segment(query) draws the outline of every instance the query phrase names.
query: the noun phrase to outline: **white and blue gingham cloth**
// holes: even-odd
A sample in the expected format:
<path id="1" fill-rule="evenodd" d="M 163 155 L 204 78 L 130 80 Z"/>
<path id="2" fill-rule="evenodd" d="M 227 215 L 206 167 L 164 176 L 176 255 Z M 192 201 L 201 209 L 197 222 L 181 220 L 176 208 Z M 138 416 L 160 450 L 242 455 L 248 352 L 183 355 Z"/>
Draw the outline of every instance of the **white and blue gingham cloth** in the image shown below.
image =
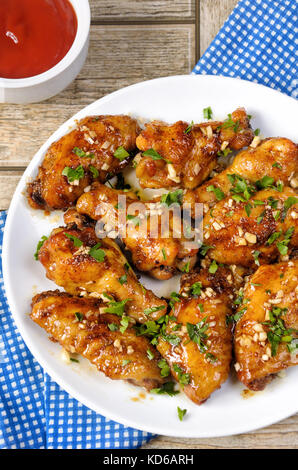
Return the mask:
<path id="1" fill-rule="evenodd" d="M 106 449 L 138 447 L 149 440 L 153 435 L 120 425 L 101 416 L 90 410 L 64 392 L 42 369 L 32 356 L 24 343 L 17 330 L 8 307 L 3 285 L 2 270 L 0 265 L 0 448 L 101 448 Z M 238 77 L 261 83 L 298 98 L 297 53 L 297 0 L 241 0 L 192 72 L 199 74 L 214 74 Z M 3 231 L 6 215 L 3 211 L 0 215 L 0 258 L 1 256 Z"/>

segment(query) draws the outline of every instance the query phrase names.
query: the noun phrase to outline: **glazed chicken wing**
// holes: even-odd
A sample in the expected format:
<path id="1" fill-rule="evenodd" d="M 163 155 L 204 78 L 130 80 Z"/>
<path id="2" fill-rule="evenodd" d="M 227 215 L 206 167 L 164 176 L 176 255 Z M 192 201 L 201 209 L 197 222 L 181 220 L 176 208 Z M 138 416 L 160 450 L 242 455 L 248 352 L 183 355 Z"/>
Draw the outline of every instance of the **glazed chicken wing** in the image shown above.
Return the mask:
<path id="1" fill-rule="evenodd" d="M 145 336 L 137 336 L 134 329 L 131 325 L 123 328 L 120 323 L 120 318 L 116 315 L 105 313 L 106 306 L 101 300 L 76 297 L 57 291 L 48 291 L 33 297 L 31 317 L 33 321 L 46 330 L 49 335 L 71 353 L 77 353 L 85 357 L 109 378 L 126 380 L 136 385 L 144 387 L 149 390 L 159 386 L 163 381 L 160 374 L 160 369 L 157 364 L 160 359 L 159 354 Z"/>
<path id="2" fill-rule="evenodd" d="M 212 206 L 217 200 L 217 192 L 223 193 L 223 196 L 227 196 L 232 188 L 233 184 L 228 175 L 236 174 L 248 181 L 254 183 L 261 180 L 264 176 L 272 178 L 276 182 L 281 182 L 294 188 L 298 187 L 297 177 L 296 176 L 298 165 L 298 145 L 285 138 L 271 138 L 263 140 L 256 148 L 251 147 L 240 152 L 235 158 L 233 162 L 228 168 L 193 191 L 188 191 L 183 200 L 191 204 L 198 203 L 204 203 Z"/>
<path id="3" fill-rule="evenodd" d="M 198 246 L 192 238 L 186 239 L 183 233 L 183 226 L 180 219 L 181 213 L 179 204 L 176 205 L 177 216 L 170 211 L 168 205 L 160 201 L 150 202 L 140 202 L 134 192 L 130 191 L 125 192 L 113 189 L 99 183 L 94 183 L 90 191 L 83 194 L 79 199 L 76 206 L 77 210 L 80 214 L 85 214 L 95 220 L 100 220 L 103 228 L 111 237 L 119 236 L 132 255 L 133 262 L 138 270 L 147 272 L 154 277 L 163 280 L 168 279 L 174 275 L 177 269 L 181 269 L 188 264 L 191 269 L 195 263 L 197 258 Z M 178 201 L 178 193 L 183 191 L 166 194 L 162 200 L 167 200 L 175 194 Z M 121 203 L 120 196 L 127 199 Z M 178 227 L 181 232 L 181 237 L 178 231 Z"/>
<path id="4" fill-rule="evenodd" d="M 243 304 L 239 308 L 241 317 L 236 325 L 234 343 L 236 362 L 235 367 L 240 381 L 251 390 L 262 390 L 274 377 L 280 371 L 290 366 L 298 365 L 298 260 L 278 264 L 261 266 L 249 279 L 244 289 L 243 298 Z"/>
<path id="5" fill-rule="evenodd" d="M 243 108 L 239 108 L 230 115 L 229 119 L 224 122 L 207 122 L 189 126 L 187 122 L 179 121 L 171 125 L 157 121 L 146 124 L 145 128 L 137 138 L 137 146 L 141 153 L 136 158 L 136 175 L 139 179 L 141 186 L 145 188 L 161 188 L 177 186 L 190 189 L 197 187 L 201 182 L 205 180 L 216 165 L 218 155 L 221 149 L 229 149 L 237 150 L 249 145 L 253 139 L 253 135 L 246 112 Z"/>
<path id="6" fill-rule="evenodd" d="M 184 391 L 189 398 L 196 403 L 200 404 L 207 400 L 209 396 L 227 380 L 229 373 L 232 354 L 232 341 L 230 328 L 226 324 L 226 316 L 232 312 L 230 306 L 231 300 L 233 279 L 230 271 L 225 268 L 219 268 L 215 274 L 210 274 L 207 270 L 203 270 L 198 274 L 185 275 L 180 292 L 180 298 L 176 302 L 165 333 L 161 336 L 157 347 L 162 356 L 166 359 L 176 380 L 184 386 Z"/>
<path id="7" fill-rule="evenodd" d="M 281 192 L 275 189 L 266 189 L 258 192 L 248 200 L 238 202 L 231 197 L 218 202 L 204 217 L 204 242 L 211 247 L 208 251 L 208 256 L 217 262 L 222 263 L 256 268 L 261 264 L 265 264 L 274 261 L 280 256 L 287 256 L 294 249 L 298 247 L 298 196 L 292 188 L 286 187 Z"/>
<path id="8" fill-rule="evenodd" d="M 78 197 L 83 193 L 84 189 L 95 180 L 104 181 L 122 170 L 129 162 L 136 147 L 136 139 L 139 129 L 136 121 L 128 116 L 108 116 L 95 116 L 87 117 L 79 121 L 76 128 L 52 144 L 46 154 L 43 162 L 39 169 L 36 179 L 28 185 L 28 199 L 30 206 L 36 209 L 44 209 L 48 210 L 65 209 L 75 204 Z"/>
<path id="9" fill-rule="evenodd" d="M 152 291 L 145 289 L 138 281 L 133 271 L 115 241 L 107 238 L 99 240 L 96 236 L 93 227 L 87 227 L 79 230 L 75 224 L 54 229 L 39 251 L 38 258 L 46 270 L 47 277 L 66 290 L 69 294 L 104 299 L 114 313 L 122 313 L 126 311 L 127 315 L 142 323 L 151 319 L 155 320 L 166 313 L 167 303 L 155 296 Z"/>

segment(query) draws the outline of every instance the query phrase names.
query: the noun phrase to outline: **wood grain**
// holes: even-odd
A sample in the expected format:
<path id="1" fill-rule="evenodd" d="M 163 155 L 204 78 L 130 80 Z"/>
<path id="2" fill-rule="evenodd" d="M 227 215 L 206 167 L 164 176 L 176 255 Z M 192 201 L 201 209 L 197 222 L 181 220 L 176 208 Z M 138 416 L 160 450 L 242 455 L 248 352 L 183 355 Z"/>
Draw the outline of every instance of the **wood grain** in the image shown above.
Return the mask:
<path id="1" fill-rule="evenodd" d="M 200 0 L 200 15 L 199 13 L 200 21 L 200 55 L 204 55 L 203 54 L 222 26 L 238 2 L 238 0 Z"/>
<path id="2" fill-rule="evenodd" d="M 91 0 L 90 2 L 92 14 L 92 23 L 108 21 L 137 21 L 144 20 L 148 21 L 153 20 L 172 21 L 179 20 L 181 21 L 189 19 L 194 20 L 195 4 L 195 0 L 112 0 Z"/>
<path id="3" fill-rule="evenodd" d="M 0 167 L 26 166 L 38 149 L 58 126 L 84 106 L 117 89 L 139 81 L 169 75 L 190 73 L 195 61 L 195 30 L 193 25 L 166 25 L 158 26 L 154 25 L 112 26 L 100 26 L 96 25 L 92 27 L 89 56 L 78 78 L 62 93 L 46 102 L 24 106 L 1 105 L 0 124 Z"/>
<path id="4" fill-rule="evenodd" d="M 298 448 L 298 413 L 296 415 L 271 426 L 251 433 L 247 433 L 239 435 L 218 438 L 198 439 L 186 439 L 161 436 L 150 441 L 144 448 L 153 449 L 171 448 L 184 449 L 254 449 L 258 448 L 275 449 L 283 449 Z"/>

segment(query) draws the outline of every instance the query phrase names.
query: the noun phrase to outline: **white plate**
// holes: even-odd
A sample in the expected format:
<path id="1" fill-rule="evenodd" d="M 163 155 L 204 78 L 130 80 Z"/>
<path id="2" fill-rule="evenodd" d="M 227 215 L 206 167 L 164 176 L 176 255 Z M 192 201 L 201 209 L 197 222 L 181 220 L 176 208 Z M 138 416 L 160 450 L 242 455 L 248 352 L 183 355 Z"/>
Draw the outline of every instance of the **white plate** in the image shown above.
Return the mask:
<path id="1" fill-rule="evenodd" d="M 264 136 L 284 136 L 297 141 L 297 101 L 263 86 L 236 79 L 212 76 L 178 76 L 153 80 L 131 86 L 111 94 L 90 105 L 60 127 L 36 154 L 18 185 L 11 204 L 4 234 L 3 263 L 5 286 L 12 313 L 21 334 L 32 353 L 49 375 L 75 398 L 93 410 L 123 424 L 154 433 L 182 437 L 213 437 L 247 432 L 276 422 L 298 411 L 298 379 L 297 368 L 289 369 L 283 379 L 276 378 L 266 389 L 245 400 L 241 394 L 243 387 L 232 374 L 230 380 L 203 405 L 197 406 L 182 394 L 175 397 L 161 396 L 147 394 L 146 398 L 133 401 L 139 394 L 139 389 L 120 381 L 112 381 L 81 360 L 79 364 L 66 365 L 60 359 L 59 346 L 49 341 L 45 332 L 28 318 L 31 297 L 34 293 L 57 287 L 46 279 L 43 267 L 32 258 L 37 242 L 41 236 L 50 232 L 51 228 L 60 224 L 58 215 L 43 216 L 42 212 L 34 211 L 29 208 L 24 196 L 26 181 L 35 175 L 48 146 L 68 131 L 74 120 L 90 114 L 122 114 L 130 113 L 134 116 L 149 119 L 155 118 L 173 122 L 179 119 L 198 122 L 202 121 L 202 109 L 211 105 L 215 118 L 222 118 L 239 106 L 244 106 L 253 117 L 252 122 L 254 128 L 260 128 Z M 183 422 L 178 421 L 177 406 L 189 410 Z M 150 287 L 151 280 L 144 282 Z"/>

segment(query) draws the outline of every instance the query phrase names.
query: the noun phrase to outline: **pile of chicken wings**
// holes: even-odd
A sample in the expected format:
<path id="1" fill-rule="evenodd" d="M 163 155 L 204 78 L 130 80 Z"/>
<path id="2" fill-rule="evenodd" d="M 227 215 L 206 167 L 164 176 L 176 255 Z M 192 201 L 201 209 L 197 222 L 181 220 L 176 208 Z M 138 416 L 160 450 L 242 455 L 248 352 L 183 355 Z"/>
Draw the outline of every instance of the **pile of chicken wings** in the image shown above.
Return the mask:
<path id="1" fill-rule="evenodd" d="M 44 211 L 63 210 L 65 225 L 57 228 L 39 242 L 35 256 L 43 266 L 47 277 L 63 289 L 40 293 L 33 298 L 31 318 L 68 352 L 70 358 L 83 355 L 110 379 L 122 379 L 157 393 L 177 394 L 177 384 L 194 403 L 201 404 L 228 379 L 232 362 L 239 380 L 250 390 L 262 390 L 281 370 L 298 364 L 298 202 L 297 194 L 298 146 L 287 138 L 277 137 L 262 139 L 258 130 L 252 131 L 249 117 L 243 108 L 235 109 L 224 121 L 213 121 L 211 108 L 204 110 L 206 120 L 198 124 L 180 121 L 173 124 L 158 121 L 148 122 L 142 129 L 136 119 L 122 115 L 89 116 L 76 123 L 76 128 L 50 146 L 33 182 L 28 184 L 27 195 L 30 207 Z M 203 244 L 189 244 L 186 235 L 177 236 L 177 222 L 173 213 L 170 218 L 167 234 L 160 233 L 162 210 L 173 203 L 179 211 L 186 203 L 192 225 L 196 216 L 195 206 L 201 203 L 203 210 Z M 180 292 L 173 292 L 168 299 L 160 298 L 141 284 L 138 273 L 146 273 L 162 282 L 181 272 Z M 128 166 L 133 167 L 141 188 L 164 189 L 163 194 L 143 201 L 139 193 L 125 182 L 122 172 Z M 126 213 L 122 225 L 118 222 L 119 196 L 126 196 Z M 155 226 L 159 236 L 144 235 L 141 226 L 150 222 Z M 139 201 L 144 204 L 146 213 L 130 214 L 130 207 Z M 102 220 L 106 236 L 99 238 L 97 222 Z"/>

